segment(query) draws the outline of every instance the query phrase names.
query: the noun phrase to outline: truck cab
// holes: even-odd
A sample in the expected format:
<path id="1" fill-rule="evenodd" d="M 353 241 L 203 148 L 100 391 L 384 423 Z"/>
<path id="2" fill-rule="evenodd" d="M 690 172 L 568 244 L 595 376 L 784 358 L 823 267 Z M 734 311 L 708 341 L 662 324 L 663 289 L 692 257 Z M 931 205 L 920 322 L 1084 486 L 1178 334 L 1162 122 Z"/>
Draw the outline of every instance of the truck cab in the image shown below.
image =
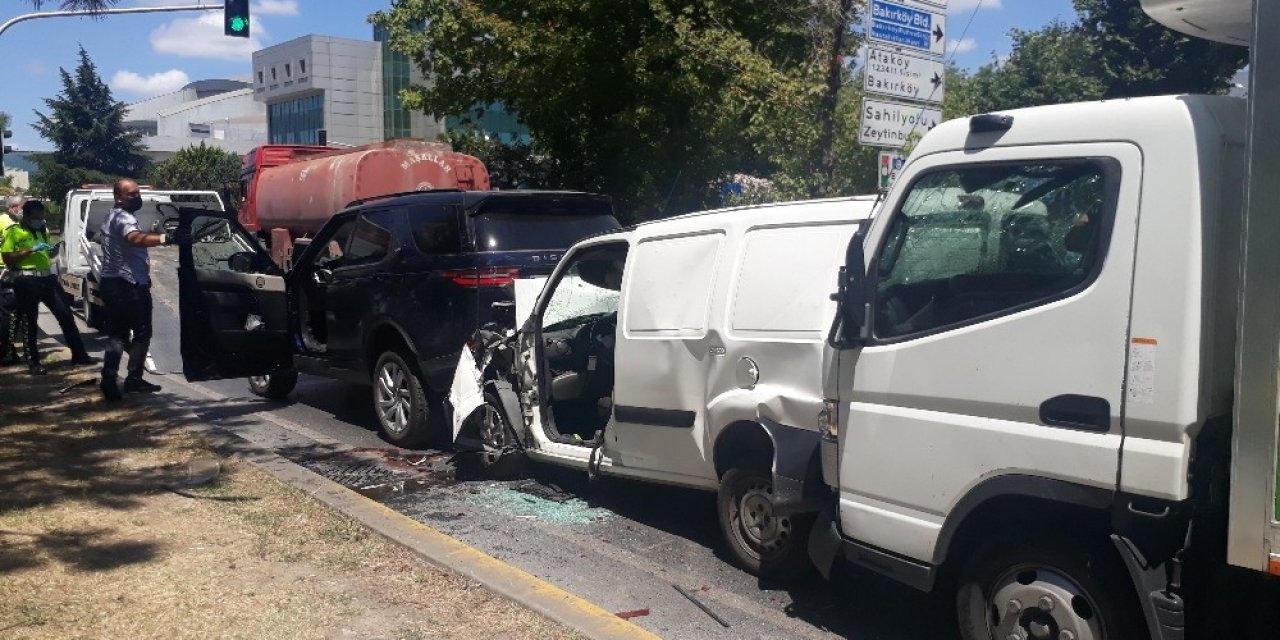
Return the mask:
<path id="1" fill-rule="evenodd" d="M 832 341 L 837 363 L 826 382 L 830 407 L 824 427 L 824 477 L 838 496 L 820 518 L 809 551 L 824 573 L 838 556 L 927 591 L 943 573 L 958 577 L 957 609 L 964 638 L 1133 638 L 1145 636 L 1148 624 L 1179 629 L 1185 612 L 1177 578 L 1188 540 L 1210 547 L 1222 526 L 1229 463 L 1245 136 L 1245 101 L 1230 97 L 1174 96 L 1043 107 L 952 120 L 925 135 L 866 235 L 849 243 Z"/>
<path id="2" fill-rule="evenodd" d="M 513 301 L 516 280 L 546 279 L 567 247 L 586 236 L 619 228 L 608 197 L 574 192 L 526 191 L 496 192 L 441 190 L 371 198 L 356 202 L 329 218 L 286 272 L 232 214 L 182 209 L 178 228 L 189 230 L 194 242 L 179 249 L 180 308 L 184 373 L 189 381 L 246 377 L 254 394 L 277 400 L 290 394 L 300 372 L 371 386 L 371 401 L 385 439 L 400 446 L 420 446 L 443 432 L 441 399 L 448 388 L 461 350 L 481 325 L 502 321 L 501 308 Z"/>

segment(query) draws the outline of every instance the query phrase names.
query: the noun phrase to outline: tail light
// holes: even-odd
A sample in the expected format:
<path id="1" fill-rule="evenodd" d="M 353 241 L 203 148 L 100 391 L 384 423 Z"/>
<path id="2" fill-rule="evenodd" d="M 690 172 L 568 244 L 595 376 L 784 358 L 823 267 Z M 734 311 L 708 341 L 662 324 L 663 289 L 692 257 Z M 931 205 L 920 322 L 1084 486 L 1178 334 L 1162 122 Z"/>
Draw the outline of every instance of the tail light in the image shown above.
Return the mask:
<path id="1" fill-rule="evenodd" d="M 519 269 L 509 268 L 497 268 L 495 269 L 456 270 L 446 271 L 445 276 L 450 279 L 456 284 L 463 287 L 472 288 L 505 286 L 511 284 L 519 275 Z"/>

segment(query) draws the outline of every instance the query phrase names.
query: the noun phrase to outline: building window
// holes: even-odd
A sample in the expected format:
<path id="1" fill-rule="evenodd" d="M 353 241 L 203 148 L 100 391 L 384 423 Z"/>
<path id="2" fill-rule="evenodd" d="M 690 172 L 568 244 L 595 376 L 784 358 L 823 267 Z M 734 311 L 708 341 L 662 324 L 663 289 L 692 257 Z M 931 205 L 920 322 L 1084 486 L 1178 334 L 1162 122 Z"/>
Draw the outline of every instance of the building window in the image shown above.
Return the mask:
<path id="1" fill-rule="evenodd" d="M 268 135 L 270 144 L 319 144 L 318 131 L 324 128 L 324 104 L 323 93 L 294 99 L 268 105 Z"/>
<path id="2" fill-rule="evenodd" d="M 285 63 L 285 74 L 286 78 L 292 78 L 292 67 L 291 63 Z"/>
<path id="3" fill-rule="evenodd" d="M 402 106 L 399 96 L 400 91 L 410 86 L 410 61 L 406 55 L 392 50 L 384 40 L 382 52 L 384 138 L 388 139 L 408 137 L 412 135 L 410 116 L 410 112 Z"/>
<path id="4" fill-rule="evenodd" d="M 306 70 L 306 59 L 301 59 L 298 61 L 299 65 L 299 71 L 300 75 L 306 75 L 307 71 Z"/>
<path id="5" fill-rule="evenodd" d="M 275 82 L 277 81 L 277 69 L 274 67 L 271 68 L 271 73 L 272 81 Z"/>
<path id="6" fill-rule="evenodd" d="M 258 70 L 257 73 L 257 80 L 259 84 L 263 84 L 264 82 L 264 73 L 262 70 Z"/>

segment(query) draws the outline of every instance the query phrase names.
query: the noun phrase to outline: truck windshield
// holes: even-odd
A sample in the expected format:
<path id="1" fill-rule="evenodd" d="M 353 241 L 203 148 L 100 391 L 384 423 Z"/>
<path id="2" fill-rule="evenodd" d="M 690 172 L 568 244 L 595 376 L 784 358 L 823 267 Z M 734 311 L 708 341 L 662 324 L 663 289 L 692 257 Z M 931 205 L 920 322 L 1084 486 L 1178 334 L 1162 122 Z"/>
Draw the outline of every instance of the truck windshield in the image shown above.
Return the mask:
<path id="1" fill-rule="evenodd" d="M 584 237 L 619 228 L 619 224 L 612 215 L 605 214 L 523 213 L 487 213 L 473 217 L 477 251 L 559 250 L 567 248 Z"/>
<path id="2" fill-rule="evenodd" d="M 201 197 L 197 194 L 182 198 L 175 196 L 171 198 L 174 202 L 157 202 L 151 199 L 144 193 L 143 207 L 134 214 L 142 231 L 150 231 L 157 228 L 167 218 L 176 219 L 178 207 L 199 208 L 218 211 L 222 209 L 212 195 Z M 84 229 L 87 240 L 97 242 L 102 225 L 115 205 L 113 200 L 98 200 L 89 203 Z"/>

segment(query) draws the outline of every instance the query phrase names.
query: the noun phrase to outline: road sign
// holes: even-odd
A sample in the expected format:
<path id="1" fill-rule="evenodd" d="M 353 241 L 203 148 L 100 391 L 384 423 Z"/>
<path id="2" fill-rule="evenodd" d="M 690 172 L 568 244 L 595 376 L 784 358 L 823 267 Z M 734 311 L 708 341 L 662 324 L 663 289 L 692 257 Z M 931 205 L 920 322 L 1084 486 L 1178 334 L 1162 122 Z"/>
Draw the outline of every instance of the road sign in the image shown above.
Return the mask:
<path id="1" fill-rule="evenodd" d="M 898 52 L 882 47 L 868 46 L 866 52 L 866 63 L 864 75 L 864 89 L 866 93 L 879 94 L 941 104 L 944 98 L 945 84 L 945 66 L 940 59 Z"/>
<path id="2" fill-rule="evenodd" d="M 879 152 L 878 170 L 879 190 L 884 191 L 889 189 L 892 184 L 896 180 L 905 164 L 906 156 L 899 150 L 887 149 Z"/>
<path id="3" fill-rule="evenodd" d="M 942 114 L 939 109 L 917 105 L 904 104 L 864 98 L 862 104 L 861 121 L 859 129 L 859 143 L 865 145 L 902 148 L 906 146 L 912 133 L 923 135 L 942 121 Z"/>
<path id="4" fill-rule="evenodd" d="M 911 0 L 872 0 L 868 6 L 868 23 L 866 32 L 870 41 L 920 50 L 941 56 L 946 52 L 946 14 L 926 5 L 917 4 Z"/>

